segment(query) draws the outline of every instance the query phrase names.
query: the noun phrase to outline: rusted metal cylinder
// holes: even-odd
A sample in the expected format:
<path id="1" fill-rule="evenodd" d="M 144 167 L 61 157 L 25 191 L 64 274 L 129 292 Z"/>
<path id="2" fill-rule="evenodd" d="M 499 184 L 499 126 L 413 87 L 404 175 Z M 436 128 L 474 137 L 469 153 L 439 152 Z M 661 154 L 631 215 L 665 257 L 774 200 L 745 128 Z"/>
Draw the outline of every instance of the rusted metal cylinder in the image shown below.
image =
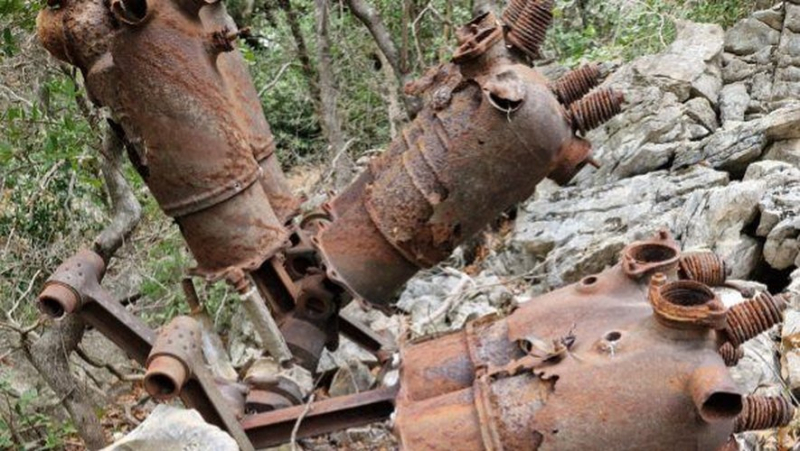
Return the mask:
<path id="1" fill-rule="evenodd" d="M 144 386 L 146 391 L 157 400 L 166 400 L 171 399 L 179 395 L 181 389 L 186 382 L 189 375 L 189 372 L 182 362 L 171 356 L 162 356 L 154 357 L 149 364 L 144 379 Z"/>
<path id="2" fill-rule="evenodd" d="M 212 37 L 226 30 L 236 30 L 223 5 L 167 0 L 117 0 L 110 2 L 88 0 L 83 2 L 65 1 L 61 8 L 43 10 L 39 16 L 40 34 L 46 37 L 43 42 L 52 53 L 79 67 L 83 73 L 91 100 L 110 109 L 130 142 L 139 144 L 133 158 L 135 165 L 164 212 L 175 218 L 198 264 L 197 273 L 213 279 L 221 277 L 228 268 L 253 269 L 279 249 L 287 235 L 270 204 L 270 196 L 282 199 L 288 189 L 275 163 L 273 138 L 262 113 L 246 68 L 238 52 L 219 48 Z M 281 202 L 281 216 L 287 210 Z"/>
<path id="3" fill-rule="evenodd" d="M 721 286 L 725 284 L 728 273 L 728 269 L 723 259 L 714 252 L 709 251 L 707 252 L 694 252 L 685 254 L 681 257 L 680 264 L 680 272 L 682 277 L 688 279 L 700 282 L 710 286 Z"/>
<path id="4" fill-rule="evenodd" d="M 547 32 L 553 21 L 553 9 L 555 4 L 554 0 L 541 0 L 537 1 L 530 1 L 522 7 L 518 2 L 512 3 L 503 15 L 504 23 L 509 28 L 505 38 L 510 44 L 524 53 L 533 60 L 540 57 L 540 47 L 544 42 Z"/>
<path id="5" fill-rule="evenodd" d="M 74 287 L 82 287 L 87 275 L 91 275 L 98 280 L 102 279 L 106 269 L 105 262 L 100 255 L 87 249 L 83 249 L 62 263 L 49 278 L 37 300 L 37 306 L 40 311 L 54 319 L 59 319 L 74 312 L 80 308 L 82 302 L 81 295 Z"/>
<path id="6" fill-rule="evenodd" d="M 584 134 L 598 127 L 620 113 L 624 99 L 623 95 L 611 89 L 600 89 L 577 101 L 570 105 L 569 112 L 576 130 Z"/>
<path id="7" fill-rule="evenodd" d="M 744 355 L 744 349 L 741 347 L 734 347 L 730 342 L 726 342 L 720 347 L 719 352 L 728 367 L 736 366 L 741 359 Z"/>
<path id="8" fill-rule="evenodd" d="M 192 317 L 182 316 L 175 318 L 162 329 L 155 341 L 146 363 L 147 370 L 144 381 L 145 388 L 152 397 L 161 400 L 168 400 L 180 395 L 182 388 L 192 375 L 192 369 L 195 364 L 202 361 L 200 342 L 203 333 L 200 326 Z"/>
<path id="9" fill-rule="evenodd" d="M 768 293 L 764 292 L 758 294 L 751 300 L 735 305 L 728 310 L 725 331 L 727 338 L 733 346 L 737 347 L 769 329 L 783 320 L 782 312 L 788 306 L 781 296 L 773 296 Z"/>
<path id="10" fill-rule="evenodd" d="M 469 324 L 463 331 L 402 348 L 401 391 L 398 396 L 395 428 L 405 449 L 716 449 L 727 441 L 743 402 L 718 352 L 718 334 L 704 324 L 687 328 L 681 323 L 655 321 L 648 300 L 649 272 L 639 273 L 640 267 L 623 264 L 527 302 L 506 318 L 489 317 Z M 675 277 L 679 253 L 666 251 L 676 245 L 669 239 L 655 240 L 650 245 L 664 243 L 664 248 L 634 244 L 622 254 L 645 259 L 652 272 L 658 265 L 658 259 L 668 265 L 661 269 Z M 694 302 L 695 286 L 671 285 L 665 280 L 663 297 L 671 301 L 688 299 L 683 306 L 705 312 L 710 296 L 702 289 L 702 302 Z M 600 383 L 604 389 L 586 390 Z"/>
<path id="11" fill-rule="evenodd" d="M 735 427 L 736 433 L 777 428 L 787 426 L 791 422 L 795 415 L 795 407 L 786 399 L 782 397 L 748 396 L 743 399 L 743 409 L 740 415 L 736 418 Z"/>
<path id="12" fill-rule="evenodd" d="M 569 106 L 576 101 L 581 99 L 600 83 L 602 74 L 598 63 L 590 63 L 568 73 L 557 80 L 551 87 L 563 105 Z"/>
<path id="13" fill-rule="evenodd" d="M 479 231 L 506 208 L 529 197 L 538 182 L 548 175 L 561 148 L 570 145 L 575 139 L 557 101 L 542 76 L 525 65 L 498 62 L 474 79 L 461 84 L 452 94 L 447 107 L 439 110 L 427 106 L 410 127 L 417 133 L 403 135 L 393 145 L 394 150 L 385 167 L 372 170 L 372 183 L 362 189 L 360 198 L 334 203 L 333 212 L 342 212 L 320 236 L 318 243 L 329 269 L 329 276 L 347 287 L 357 295 L 373 303 L 384 304 L 390 301 L 393 293 L 420 268 L 430 267 L 446 258 L 459 244 Z M 496 183 L 500 176 L 504 183 Z"/>

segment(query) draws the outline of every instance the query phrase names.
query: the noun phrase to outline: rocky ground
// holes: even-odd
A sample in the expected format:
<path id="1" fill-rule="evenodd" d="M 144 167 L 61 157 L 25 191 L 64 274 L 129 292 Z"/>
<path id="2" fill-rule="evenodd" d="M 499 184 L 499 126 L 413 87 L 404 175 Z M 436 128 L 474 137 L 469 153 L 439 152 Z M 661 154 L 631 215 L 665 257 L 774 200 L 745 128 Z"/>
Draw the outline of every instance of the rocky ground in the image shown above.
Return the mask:
<path id="1" fill-rule="evenodd" d="M 446 264 L 420 275 L 410 282 L 397 303 L 401 313 L 392 317 L 360 310 L 355 303 L 347 308 L 377 330 L 390 332 L 397 337 L 414 337 L 461 328 L 468 320 L 495 312 L 613 265 L 624 245 L 668 228 L 685 249 L 712 249 L 721 255 L 732 269 L 732 278 L 755 280 L 773 292 L 789 291 L 797 296 L 782 331 L 775 330 L 750 343 L 735 376 L 745 392 L 774 394 L 800 388 L 800 333 L 800 204 L 800 1 L 796 0 L 757 12 L 726 31 L 716 25 L 679 22 L 677 40 L 662 53 L 637 59 L 616 69 L 604 84 L 626 93 L 626 111 L 589 136 L 602 167 L 584 169 L 572 186 L 561 188 L 544 181 L 533 198 L 519 207 L 516 216 L 485 235 L 476 247 L 459 250 Z M 346 341 L 340 351 L 326 357 L 322 368 L 336 372 L 342 394 L 374 384 L 374 359 Z M 390 449 L 394 446 L 386 425 L 348 431 L 301 443 L 307 449 Z M 790 448 L 795 442 L 795 432 L 787 431 L 743 435 L 744 450 Z M 244 362 L 256 346 L 245 321 L 237 321 L 228 347 L 235 362 Z M 81 364 L 82 370 L 101 393 L 113 384 L 105 370 Z M 122 368 L 128 363 L 125 357 L 111 351 L 102 358 Z M 740 298 L 728 291 L 725 300 L 734 303 Z M 88 339 L 100 342 L 105 339 L 91 333 Z M 85 345 L 93 350 L 106 348 L 101 345 Z M 12 377 L 24 385 L 28 378 Z M 122 418 L 132 415 L 129 406 Z"/>
<path id="2" fill-rule="evenodd" d="M 677 40 L 660 54 L 642 57 L 618 68 L 603 84 L 626 93 L 626 111 L 589 136 L 602 167 L 585 169 L 572 186 L 561 188 L 544 181 L 533 198 L 519 208 L 516 218 L 500 233 L 488 234 L 480 261 L 460 270 L 459 253 L 446 266 L 421 275 L 410 282 L 397 305 L 407 314 L 400 321 L 413 336 L 461 328 L 467 320 L 502 309 L 531 296 L 571 283 L 616 263 L 620 250 L 633 240 L 650 237 L 661 229 L 669 229 L 685 250 L 710 249 L 721 255 L 732 270 L 731 278 L 753 280 L 773 292 L 789 291 L 796 296 L 782 333 L 776 329 L 747 344 L 746 355 L 736 370 L 736 379 L 747 393 L 776 394 L 800 387 L 800 352 L 792 348 L 800 329 L 800 281 L 798 236 L 800 232 L 800 34 L 800 0 L 756 12 L 727 31 L 716 25 L 679 22 Z M 794 432 L 788 430 L 748 434 L 739 438 L 744 449 L 787 449 L 795 445 Z M 739 301 L 741 297 L 731 292 L 723 293 L 727 304 Z M 376 328 L 385 329 L 391 323 L 382 318 Z"/>

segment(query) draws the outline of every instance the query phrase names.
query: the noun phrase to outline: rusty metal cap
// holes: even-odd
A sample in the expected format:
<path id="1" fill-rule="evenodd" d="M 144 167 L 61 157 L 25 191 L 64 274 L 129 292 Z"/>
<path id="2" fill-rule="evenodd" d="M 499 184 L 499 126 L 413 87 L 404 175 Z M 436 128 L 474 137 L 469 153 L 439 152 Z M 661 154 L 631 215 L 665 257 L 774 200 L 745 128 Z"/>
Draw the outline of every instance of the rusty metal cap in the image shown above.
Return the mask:
<path id="1" fill-rule="evenodd" d="M 670 273 L 677 267 L 680 253 L 679 249 L 677 245 L 666 231 L 662 231 L 656 239 L 645 241 L 635 242 L 626 247 L 623 251 L 621 262 L 625 273 L 630 277 L 636 279 L 655 272 Z"/>
<path id="2" fill-rule="evenodd" d="M 657 319 L 663 324 L 673 328 L 687 329 L 694 328 L 708 328 L 719 330 L 724 329 L 726 322 L 726 309 L 719 297 L 706 285 L 693 281 L 678 281 L 668 283 L 665 274 L 659 273 L 653 276 L 650 283 L 649 299 L 654 309 Z"/>

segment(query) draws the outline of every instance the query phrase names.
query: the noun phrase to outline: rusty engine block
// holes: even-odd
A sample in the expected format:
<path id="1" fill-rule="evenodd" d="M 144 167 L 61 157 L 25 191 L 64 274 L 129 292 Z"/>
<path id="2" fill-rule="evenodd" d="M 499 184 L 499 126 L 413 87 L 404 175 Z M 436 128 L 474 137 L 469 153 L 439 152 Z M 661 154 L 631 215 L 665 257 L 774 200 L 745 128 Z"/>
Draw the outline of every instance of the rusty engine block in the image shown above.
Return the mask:
<path id="1" fill-rule="evenodd" d="M 48 281 L 38 300 L 41 310 L 52 317 L 81 316 L 147 368 L 145 387 L 156 400 L 179 396 L 208 420 L 228 431 L 244 450 L 287 442 L 300 415 L 304 417 L 297 436 L 307 436 L 391 418 L 404 449 L 715 449 L 725 445 L 732 432 L 786 424 L 794 410 L 785 400 L 742 397 L 725 369 L 741 356 L 741 344 L 780 321 L 784 300 L 765 293 L 742 305 L 726 310 L 709 286 L 725 283 L 724 264 L 713 254 L 682 255 L 668 236 L 630 245 L 616 267 L 526 303 L 506 318 L 486 318 L 470 323 L 464 331 L 397 349 L 393 343 L 339 312 L 354 297 L 385 309 L 398 291 L 420 269 L 435 266 L 504 211 L 529 197 L 544 177 L 567 184 L 585 164 L 594 164 L 590 143 L 579 137 L 619 113 L 624 99 L 618 92 L 595 88 L 602 79 L 601 66 L 588 65 L 551 84 L 531 66 L 552 20 L 553 0 L 513 0 L 501 17 L 486 13 L 458 30 L 458 49 L 451 60 L 406 89 L 427 99 L 427 107 L 355 182 L 318 211 L 298 217 L 299 200 L 291 192 L 275 156 L 275 144 L 246 67 L 233 41 L 241 34 L 217 0 L 51 0 L 38 17 L 39 38 L 52 55 L 81 69 L 92 102 L 109 109 L 137 170 L 165 213 L 174 218 L 197 264 L 189 274 L 213 282 L 224 279 L 238 291 L 270 358 L 241 381 L 222 378 L 207 367 L 200 342 L 203 332 L 194 319 L 179 316 L 157 334 L 117 302 L 100 286 L 108 262 L 92 250 L 83 250 L 62 264 Z M 376 355 L 387 366 L 400 355 L 400 384 L 360 394 L 318 401 L 307 411 L 301 404 L 312 388 L 305 382 L 316 369 L 323 348 L 336 349 L 340 332 Z M 196 308 L 191 279 L 185 280 L 188 301 Z M 242 396 L 231 395 L 244 382 Z"/>

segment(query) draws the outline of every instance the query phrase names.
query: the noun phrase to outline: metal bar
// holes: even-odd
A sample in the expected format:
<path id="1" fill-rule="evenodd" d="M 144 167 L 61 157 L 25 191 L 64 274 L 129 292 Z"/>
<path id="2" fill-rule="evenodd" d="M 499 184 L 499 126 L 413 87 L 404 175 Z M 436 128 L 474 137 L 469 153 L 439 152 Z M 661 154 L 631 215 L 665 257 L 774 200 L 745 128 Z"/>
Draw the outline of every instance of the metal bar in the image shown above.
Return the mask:
<path id="1" fill-rule="evenodd" d="M 388 387 L 344 397 L 333 398 L 313 403 L 309 406 L 298 406 L 245 417 L 240 423 L 255 447 L 260 448 L 275 446 L 289 441 L 298 419 L 302 417 L 297 433 L 297 438 L 305 438 L 348 428 L 361 426 L 388 419 L 394 411 L 394 399 L 398 391 L 398 387 Z"/>

